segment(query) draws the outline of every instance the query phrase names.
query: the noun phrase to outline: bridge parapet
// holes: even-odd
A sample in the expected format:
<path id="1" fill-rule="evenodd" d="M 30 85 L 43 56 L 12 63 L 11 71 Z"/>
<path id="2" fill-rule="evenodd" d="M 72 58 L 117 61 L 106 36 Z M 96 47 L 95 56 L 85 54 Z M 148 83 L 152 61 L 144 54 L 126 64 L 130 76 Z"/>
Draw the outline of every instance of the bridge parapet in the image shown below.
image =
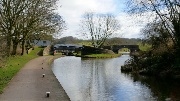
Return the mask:
<path id="1" fill-rule="evenodd" d="M 139 46 L 140 45 L 114 45 L 112 46 L 108 46 L 102 47 L 106 49 L 111 49 L 113 52 L 118 53 L 119 50 L 123 48 L 127 48 L 131 51 L 130 52 L 140 51 Z"/>

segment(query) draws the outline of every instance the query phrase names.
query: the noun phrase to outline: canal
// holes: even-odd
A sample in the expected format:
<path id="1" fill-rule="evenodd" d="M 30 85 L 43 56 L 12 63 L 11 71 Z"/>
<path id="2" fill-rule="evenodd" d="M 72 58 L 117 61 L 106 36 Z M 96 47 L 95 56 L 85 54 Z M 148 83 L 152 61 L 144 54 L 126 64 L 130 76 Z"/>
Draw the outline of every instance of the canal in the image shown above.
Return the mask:
<path id="1" fill-rule="evenodd" d="M 52 69 L 57 78 L 61 84 L 72 101 L 176 101 L 180 100 L 180 84 L 178 83 L 169 82 L 161 80 L 158 80 L 154 78 L 150 78 L 143 76 L 121 73 L 120 69 L 121 65 L 123 65 L 125 61 L 126 60 L 130 58 L 129 55 L 124 55 L 122 56 L 117 58 L 103 59 L 82 59 L 79 57 L 72 57 L 74 56 L 67 57 L 63 57 L 55 60 L 52 66 Z"/>

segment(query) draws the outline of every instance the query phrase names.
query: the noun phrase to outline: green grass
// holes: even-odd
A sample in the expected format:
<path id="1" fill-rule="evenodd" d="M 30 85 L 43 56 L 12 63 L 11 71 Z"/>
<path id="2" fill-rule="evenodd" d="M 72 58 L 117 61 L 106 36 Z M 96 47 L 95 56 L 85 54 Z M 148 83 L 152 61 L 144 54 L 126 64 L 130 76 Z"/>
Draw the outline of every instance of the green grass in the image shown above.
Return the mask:
<path id="1" fill-rule="evenodd" d="M 41 48 L 35 48 L 35 50 L 32 50 L 31 53 L 21 56 L 12 56 L 8 58 L 6 63 L 5 63 L 6 65 L 4 67 L 0 68 L 0 94 L 1 92 L 2 94 L 3 90 L 13 77 L 26 63 L 32 59 L 36 58 L 37 56 L 38 58 L 37 53 L 37 52 L 41 50 Z"/>
<path id="2" fill-rule="evenodd" d="M 78 43 L 79 45 L 92 46 L 92 43 L 88 41 L 86 42 L 82 42 Z"/>
<path id="3" fill-rule="evenodd" d="M 120 56 L 122 54 L 90 54 L 92 55 L 87 55 L 81 56 L 84 58 L 114 58 Z"/>
<path id="4" fill-rule="evenodd" d="M 137 44 L 139 45 L 139 49 L 142 51 L 147 51 L 151 49 L 151 45 L 147 44 L 144 44 L 144 45 L 141 43 Z"/>

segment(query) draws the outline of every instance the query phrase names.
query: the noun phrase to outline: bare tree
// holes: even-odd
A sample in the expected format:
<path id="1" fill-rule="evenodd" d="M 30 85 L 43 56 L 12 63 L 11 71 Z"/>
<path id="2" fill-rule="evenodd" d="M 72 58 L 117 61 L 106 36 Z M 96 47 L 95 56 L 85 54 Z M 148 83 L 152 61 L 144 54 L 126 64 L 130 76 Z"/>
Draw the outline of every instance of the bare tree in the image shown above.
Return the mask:
<path id="1" fill-rule="evenodd" d="M 82 30 L 82 34 L 88 38 L 91 38 L 91 41 L 93 46 L 98 48 L 102 47 L 105 41 L 119 30 L 120 26 L 119 22 L 118 21 L 113 15 L 109 14 L 97 14 L 90 12 L 83 14 L 83 19 L 81 25 Z"/>
<path id="2" fill-rule="evenodd" d="M 53 15 L 48 17 L 49 21 L 49 25 L 53 28 L 50 30 L 53 30 L 53 36 L 54 38 L 58 38 L 64 33 L 62 33 L 65 29 L 66 31 L 66 26 L 65 22 L 61 16 L 55 13 Z"/>
<path id="3" fill-rule="evenodd" d="M 145 12 L 151 12 L 155 14 L 156 18 L 154 21 L 156 24 L 159 23 L 161 24 L 159 25 L 158 26 L 166 33 L 162 32 L 158 34 L 166 34 L 164 36 L 168 36 L 171 41 L 173 42 L 174 48 L 175 49 L 178 51 L 180 50 L 180 0 L 130 0 L 129 4 L 130 4 L 131 13 L 137 13 L 141 14 Z M 161 36 L 163 35 L 159 35 L 159 37 L 163 37 Z M 168 39 L 167 42 L 169 41 Z M 151 35 L 153 35 L 152 33 Z"/>
<path id="4" fill-rule="evenodd" d="M 12 45 L 13 47 L 12 51 L 12 55 L 16 54 L 17 45 L 21 42 L 22 42 L 22 53 L 23 55 L 25 41 L 31 39 L 29 38 L 39 37 L 44 34 L 51 35 L 56 32 L 62 29 L 63 29 L 61 25 L 62 24 L 64 24 L 63 20 L 55 22 L 52 23 L 52 19 L 48 19 L 53 16 L 58 15 L 53 12 L 54 10 L 54 6 L 57 0 L 1 0 L 0 3 L 0 32 L 2 32 L 2 35 L 6 36 L 7 48 L 8 53 L 10 54 L 11 47 Z M 13 44 L 11 45 L 11 41 Z"/>
<path id="5" fill-rule="evenodd" d="M 24 50 L 24 45 L 26 40 L 29 43 L 34 40 L 47 39 L 52 40 L 54 35 L 61 35 L 61 31 L 65 29 L 65 23 L 61 16 L 53 12 L 54 11 L 54 7 L 51 5 L 54 5 L 56 1 L 57 0 L 51 0 L 51 2 L 46 1 L 48 0 L 41 1 L 33 0 L 33 3 L 30 4 L 33 4 L 29 6 L 29 9 L 27 9 L 27 13 L 24 17 L 25 26 L 23 26 L 23 31 L 22 29 L 23 36 L 22 34 L 23 38 L 21 39 L 22 41 L 22 53 L 20 54 L 23 54 Z"/>

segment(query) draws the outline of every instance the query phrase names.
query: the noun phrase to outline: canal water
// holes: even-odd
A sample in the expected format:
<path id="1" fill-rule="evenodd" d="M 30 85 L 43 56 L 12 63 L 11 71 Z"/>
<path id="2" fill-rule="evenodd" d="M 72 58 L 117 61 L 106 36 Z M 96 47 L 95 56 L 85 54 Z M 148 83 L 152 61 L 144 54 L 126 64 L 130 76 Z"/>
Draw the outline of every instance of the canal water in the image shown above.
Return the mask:
<path id="1" fill-rule="evenodd" d="M 150 78 L 143 76 L 129 74 L 121 73 L 120 68 L 124 64 L 125 60 L 130 59 L 129 55 L 124 55 L 122 56 L 117 58 L 103 59 L 82 59 L 79 57 L 72 57 L 74 56 L 66 57 L 62 57 L 58 59 L 55 60 L 52 66 L 52 69 L 57 78 L 61 84 L 72 101 L 179 101 L 180 99 L 180 84 L 178 83 L 169 82 L 165 81 L 161 81 L 154 78 Z"/>

